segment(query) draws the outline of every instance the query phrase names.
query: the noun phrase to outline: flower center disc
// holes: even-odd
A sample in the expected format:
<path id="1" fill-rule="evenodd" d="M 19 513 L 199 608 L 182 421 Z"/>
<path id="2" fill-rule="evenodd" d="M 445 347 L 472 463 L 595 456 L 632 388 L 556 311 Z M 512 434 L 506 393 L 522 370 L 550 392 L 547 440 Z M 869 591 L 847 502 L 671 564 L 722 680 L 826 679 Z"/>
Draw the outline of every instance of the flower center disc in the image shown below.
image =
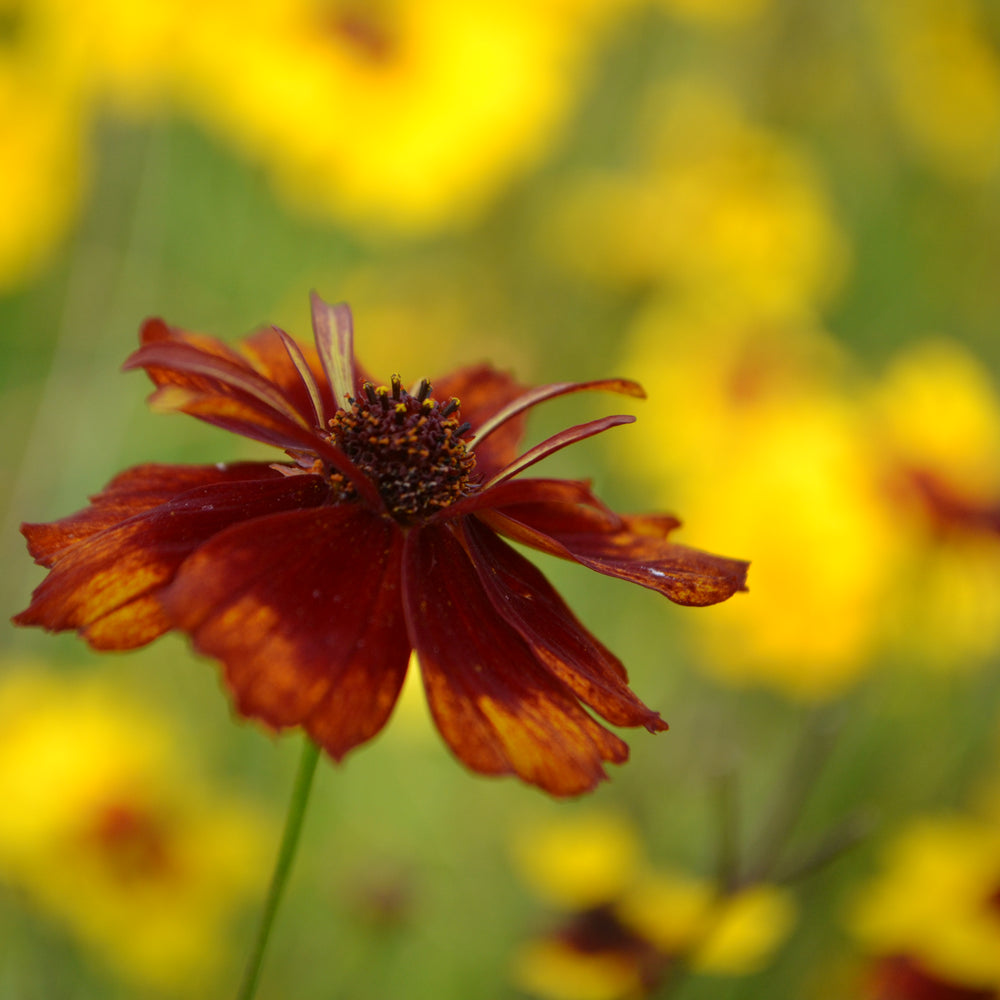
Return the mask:
<path id="1" fill-rule="evenodd" d="M 350 401 L 352 408 L 339 410 L 331 421 L 331 432 L 334 441 L 375 484 L 390 514 L 400 522 L 409 523 L 425 518 L 456 501 L 468 492 L 476 457 L 467 450 L 462 436 L 470 427 L 458 421 L 459 400 L 453 399 L 443 405 L 429 397 L 430 384 L 423 380 L 414 396 L 403 389 L 399 376 L 392 376 L 390 388 L 363 383 L 361 397 Z"/>

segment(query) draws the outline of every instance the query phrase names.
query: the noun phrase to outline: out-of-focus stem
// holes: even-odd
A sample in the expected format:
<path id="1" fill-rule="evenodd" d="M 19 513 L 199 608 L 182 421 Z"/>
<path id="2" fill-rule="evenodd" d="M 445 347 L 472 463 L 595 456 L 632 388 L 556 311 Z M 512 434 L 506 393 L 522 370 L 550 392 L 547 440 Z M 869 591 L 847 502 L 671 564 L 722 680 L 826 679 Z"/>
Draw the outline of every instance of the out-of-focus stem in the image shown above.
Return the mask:
<path id="1" fill-rule="evenodd" d="M 804 721 L 803 731 L 793 754 L 789 770 L 782 785 L 777 791 L 765 821 L 752 862 L 746 872 L 741 873 L 741 881 L 750 884 L 766 880 L 772 876 L 790 837 L 801 816 L 806 803 L 833 749 L 839 727 L 826 711 L 821 708 L 811 711 Z"/>
<path id="2" fill-rule="evenodd" d="M 237 996 L 237 1000 L 252 1000 L 256 993 L 258 981 L 271 930 L 295 856 L 316 767 L 320 752 L 319 747 L 306 737 L 285 822 L 284 830 L 269 889 L 254 945 L 247 962 L 244 978 Z"/>

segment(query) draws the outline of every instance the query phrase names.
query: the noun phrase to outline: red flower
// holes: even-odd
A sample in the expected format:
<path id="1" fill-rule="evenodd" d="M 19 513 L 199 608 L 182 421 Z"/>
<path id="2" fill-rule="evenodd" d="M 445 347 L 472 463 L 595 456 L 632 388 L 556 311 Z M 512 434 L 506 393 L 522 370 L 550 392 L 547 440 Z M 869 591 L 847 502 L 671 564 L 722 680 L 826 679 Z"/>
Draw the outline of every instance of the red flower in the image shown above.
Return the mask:
<path id="1" fill-rule="evenodd" d="M 746 564 L 692 550 L 666 540 L 679 521 L 667 516 L 621 516 L 604 507 L 584 482 L 520 476 L 528 467 L 566 446 L 634 418 L 611 416 L 567 429 L 517 456 L 526 410 L 544 400 L 589 388 L 643 396 L 637 383 L 616 379 L 525 388 L 486 365 L 437 380 L 406 392 L 395 375 L 389 387 L 375 388 L 354 362 L 351 311 L 313 298 L 315 353 L 273 327 L 234 347 L 150 319 L 125 369 L 144 368 L 157 387 L 150 401 L 285 450 L 288 462 L 197 466 L 143 465 L 119 474 L 83 511 L 57 522 L 23 526 L 32 556 L 51 570 L 15 623 L 78 632 L 97 650 L 137 648 L 173 628 L 189 633 L 196 650 L 220 659 L 238 711 L 277 729 L 300 725 L 337 760 L 382 729 L 398 696 L 412 649 L 417 653 L 433 719 L 452 750 L 470 769 L 487 774 L 513 773 L 557 796 L 583 792 L 605 777 L 603 762 L 624 762 L 629 749 L 585 710 L 586 705 L 613 725 L 666 729 L 666 724 L 630 691 L 622 664 L 581 625 L 541 573 L 499 536 L 658 591 L 679 604 L 711 605 L 744 588 Z"/>

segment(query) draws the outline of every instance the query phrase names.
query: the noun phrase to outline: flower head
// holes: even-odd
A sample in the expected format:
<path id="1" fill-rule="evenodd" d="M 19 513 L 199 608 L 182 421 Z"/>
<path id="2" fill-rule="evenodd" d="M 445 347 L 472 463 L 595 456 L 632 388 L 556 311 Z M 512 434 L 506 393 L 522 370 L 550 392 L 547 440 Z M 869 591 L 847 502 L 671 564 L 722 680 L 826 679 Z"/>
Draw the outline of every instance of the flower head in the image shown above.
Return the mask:
<path id="1" fill-rule="evenodd" d="M 733 891 L 676 869 L 652 869 L 643 859 L 636 831 L 618 815 L 593 814 L 565 818 L 525 831 L 515 844 L 515 861 L 525 879 L 536 892 L 565 912 L 555 928 L 525 943 L 515 956 L 514 975 L 520 987 L 532 995 L 560 1000 L 616 1000 L 652 995 L 679 961 L 698 974 L 736 976 L 754 973 L 765 966 L 790 932 L 796 909 L 790 892 L 772 883 L 753 883 Z"/>
<path id="2" fill-rule="evenodd" d="M 882 475 L 880 485 L 901 541 L 893 588 L 881 617 L 887 640 L 904 660 L 951 671 L 970 670 L 989 661 L 1000 644 L 1000 583 L 995 572 L 1000 550 L 1000 398 L 986 367 L 956 342 L 938 337 L 911 344 L 892 359 L 881 380 L 868 391 L 872 409 L 872 438 L 878 444 Z M 933 419 L 927 412 L 942 397 L 954 401 Z"/>
<path id="3" fill-rule="evenodd" d="M 867 6 L 864 12 L 865 28 L 876 48 L 876 58 L 888 102 L 902 136 L 926 163 L 950 178 L 980 183 L 994 177 L 1000 162 L 1000 144 L 997 139 L 1000 122 L 1000 58 L 990 24 L 989 5 L 970 0 L 920 0 L 916 2 L 895 1 Z"/>
<path id="4" fill-rule="evenodd" d="M 627 363 L 654 373 L 660 390 L 647 418 L 625 444 L 622 461 L 630 461 L 636 448 L 653 456 L 644 465 L 653 492 L 671 490 L 681 494 L 701 532 L 756 555 L 755 601 L 733 602 L 709 619 L 692 623 L 703 654 L 698 663 L 724 683 L 738 686 L 765 685 L 797 700 L 816 701 L 840 695 L 870 667 L 886 604 L 900 584 L 893 574 L 899 519 L 885 505 L 879 465 L 864 412 L 844 374 L 849 361 L 824 333 L 789 324 L 749 321 L 728 310 L 681 308 L 666 300 L 653 304 L 635 326 Z M 676 415 L 694 407 L 704 416 L 672 433 L 671 448 L 650 452 L 651 432 L 677 423 Z M 740 496 L 740 505 L 728 510 L 725 496 Z M 802 553 L 809 552 L 809 573 L 801 573 Z"/>
<path id="5" fill-rule="evenodd" d="M 351 311 L 313 297 L 315 352 L 272 327 L 236 347 L 150 319 L 125 369 L 144 368 L 156 386 L 151 402 L 283 449 L 288 461 L 197 466 L 143 465 L 119 474 L 83 511 L 54 523 L 24 525 L 31 554 L 50 571 L 16 624 L 78 630 L 95 649 L 133 649 L 174 628 L 188 634 L 197 650 L 221 660 L 238 712 L 277 729 L 300 726 L 336 760 L 375 735 L 388 720 L 415 650 L 435 724 L 457 757 L 480 774 L 512 773 L 558 796 L 587 791 L 605 776 L 603 763 L 625 761 L 629 748 L 584 710 L 590 708 L 613 725 L 665 729 L 667 725 L 629 690 L 623 664 L 583 627 L 541 573 L 500 536 L 659 592 L 681 605 L 711 605 L 744 588 L 746 564 L 693 550 L 667 540 L 679 522 L 670 516 L 619 516 L 596 498 L 586 482 L 521 476 L 529 467 L 560 449 L 634 418 L 610 416 L 564 430 L 519 455 L 525 411 L 545 400 L 590 388 L 642 396 L 638 384 L 620 379 L 525 388 L 485 364 L 406 391 L 397 376 L 377 387 L 354 361 Z"/>
<path id="6" fill-rule="evenodd" d="M 561 3 L 485 2 L 470 4 L 447 0 L 367 4 L 342 0 L 320 3 L 309 0 L 218 0 L 199 7 L 193 19 L 200 29 L 179 41 L 185 74 L 176 84 L 182 101 L 213 130 L 227 136 L 268 170 L 282 195 L 311 214 L 326 214 L 384 235 L 418 233 L 463 224 L 480 213 L 508 183 L 535 168 L 558 139 L 585 76 L 593 18 L 564 11 Z M 336 128 L 316 126 L 336 107 Z"/>
<path id="7" fill-rule="evenodd" d="M 88 153 L 86 135 L 91 108 L 86 81 L 86 54 L 66 20 L 42 3 L 1 3 L 0 8 L 0 188 L 4 193 L 4 210 L 0 216 L 0 288 L 4 293 L 31 278 L 48 263 L 53 253 L 75 221 L 86 184 Z"/>
<path id="8" fill-rule="evenodd" d="M 726 90 L 692 76 L 653 91 L 644 109 L 631 167 L 587 173 L 569 183 L 547 223 L 547 238 L 558 259 L 596 283 L 624 288 L 665 288 L 677 302 L 708 305 L 721 303 L 766 321 L 810 316 L 838 288 L 848 264 L 848 254 L 816 164 L 788 137 L 755 124 Z"/>
<path id="9" fill-rule="evenodd" d="M 37 911 L 64 926 L 91 951 L 137 985 L 198 996 L 225 963 L 229 927 L 246 901 L 262 889 L 261 865 L 271 826 L 251 805 L 208 785 L 191 772 L 180 751 L 184 742 L 161 715 L 119 693 L 105 676 L 70 679 L 32 665 L 4 662 L 0 690 L 0 871 L 3 881 L 20 890 Z"/>
<path id="10" fill-rule="evenodd" d="M 860 891 L 849 915 L 850 929 L 875 963 L 876 1000 L 894 1000 L 996 997 L 1000 986 L 1000 840 L 995 816 L 947 815 L 917 818 L 890 843 L 881 872 Z"/>

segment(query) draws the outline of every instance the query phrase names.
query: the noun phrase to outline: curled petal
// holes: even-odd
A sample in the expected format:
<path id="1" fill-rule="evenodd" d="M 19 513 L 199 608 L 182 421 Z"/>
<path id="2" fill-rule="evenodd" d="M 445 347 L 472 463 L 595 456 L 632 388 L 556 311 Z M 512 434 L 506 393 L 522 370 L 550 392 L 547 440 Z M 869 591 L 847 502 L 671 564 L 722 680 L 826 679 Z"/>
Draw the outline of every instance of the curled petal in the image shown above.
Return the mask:
<path id="1" fill-rule="evenodd" d="M 645 392 L 639 384 L 633 381 L 624 379 L 606 379 L 580 383 L 557 383 L 535 387 L 527 391 L 496 412 L 477 428 L 469 446 L 472 450 L 478 450 L 482 441 L 494 433 L 508 421 L 544 401 L 568 394 L 582 391 L 601 390 L 609 391 L 638 398 L 645 398 Z"/>
<path id="2" fill-rule="evenodd" d="M 398 527 L 353 503 L 278 514 L 261 523 L 238 525 L 212 539 L 187 561 L 161 599 L 173 624 L 191 635 L 196 650 L 221 660 L 239 712 L 277 729 L 299 724 L 336 759 L 377 733 L 387 721 L 404 679 L 410 651 L 400 597 L 400 558 L 402 539 Z"/>
<path id="3" fill-rule="evenodd" d="M 528 390 L 507 373 L 501 372 L 486 364 L 462 369 L 449 375 L 432 380 L 434 397 L 443 402 L 455 398 L 459 398 L 461 419 L 472 424 L 472 433 L 503 408 L 522 396 Z M 525 430 L 526 417 L 522 414 L 510 418 L 475 449 L 477 469 L 485 481 L 515 460 Z"/>
<path id="4" fill-rule="evenodd" d="M 462 540 L 496 613 L 514 627 L 542 663 L 579 698 L 611 723 L 618 726 L 645 726 L 651 733 L 668 728 L 658 714 L 647 708 L 629 689 L 626 671 L 620 661 L 583 627 L 540 571 L 490 530 L 471 517 L 462 523 Z"/>
<path id="5" fill-rule="evenodd" d="M 482 510 L 476 515 L 500 534 L 549 554 L 574 561 L 603 574 L 623 579 L 659 592 L 678 604 L 690 606 L 706 606 L 720 602 L 745 589 L 748 562 L 717 556 L 668 541 L 666 536 L 679 523 L 670 516 L 620 516 L 621 527 L 602 530 L 582 530 L 578 513 L 527 504 L 495 510 Z M 588 510 L 584 517 L 593 520 Z"/>
<path id="6" fill-rule="evenodd" d="M 328 422 L 322 394 L 318 383 L 311 370 L 307 359 L 299 345 L 283 331 L 277 330 L 278 334 L 281 338 L 287 354 L 292 362 L 307 393 L 311 412 L 309 417 L 316 427 L 325 428 Z"/>
<path id="7" fill-rule="evenodd" d="M 430 707 L 438 729 L 457 757 L 473 770 L 487 774 L 512 773 L 558 797 L 586 792 L 607 776 L 602 763 L 626 761 L 629 748 L 616 736 L 602 727 L 583 708 L 572 691 L 540 662 L 521 634 L 496 612 L 468 555 L 447 525 L 411 529 L 406 540 L 403 569 L 404 604 L 408 628 L 418 656 Z"/>
<path id="8" fill-rule="evenodd" d="M 566 429 L 552 436 L 529 450 L 495 475 L 490 481 L 485 484 L 484 489 L 513 478 L 529 467 L 570 445 L 603 432 L 613 427 L 634 422 L 635 418 L 629 415 L 615 415 L 602 418 Z"/>
<path id="9" fill-rule="evenodd" d="M 317 293 L 311 292 L 312 319 L 316 345 L 332 393 L 335 409 L 344 407 L 346 399 L 354 395 L 355 383 L 353 340 L 353 316 L 347 303 L 327 304 Z"/>
<path id="10" fill-rule="evenodd" d="M 154 407 L 187 413 L 223 429 L 293 452 L 312 452 L 350 479 L 360 495 L 378 511 L 384 506 L 373 483 L 325 436 L 317 431 L 310 413 L 313 401 L 301 371 L 288 354 L 280 334 L 272 329 L 251 339 L 247 357 L 236 354 L 218 340 L 168 328 L 162 320 L 148 320 L 142 331 L 143 346 L 125 361 L 124 369 L 144 368 L 157 388 L 149 400 Z M 267 373 L 258 372 L 250 362 L 255 359 Z M 285 382 L 295 386 L 290 396 L 285 393 Z M 278 362 L 276 352 L 280 347 L 286 359 Z M 270 373 L 277 373 L 280 382 L 269 381 Z M 323 393 L 324 406 L 329 400 L 328 393 Z"/>
<path id="11" fill-rule="evenodd" d="M 125 361 L 124 369 L 144 368 L 157 388 L 150 398 L 151 405 L 158 409 L 185 412 L 216 426 L 281 448 L 312 447 L 317 439 L 315 430 L 277 386 L 253 370 L 245 358 L 234 361 L 195 348 L 186 342 L 154 339 L 143 346 Z M 142 333 L 145 341 L 150 325 L 161 321 L 150 321 Z"/>
<path id="12" fill-rule="evenodd" d="M 188 490 L 112 525 L 99 528 L 100 516 L 85 525 L 86 537 L 58 548 L 50 548 L 50 537 L 35 534 L 34 545 L 46 551 L 52 570 L 34 593 L 30 606 L 13 620 L 19 625 L 37 625 L 52 631 L 76 629 L 97 649 L 126 649 L 146 644 L 171 627 L 155 597 L 168 584 L 183 561 L 208 539 L 232 524 L 286 510 L 317 505 L 328 496 L 328 488 L 318 476 L 282 477 L 271 472 L 272 477 L 253 481 L 215 482 Z M 75 532 L 75 515 L 66 531 Z"/>
<path id="13" fill-rule="evenodd" d="M 185 344 L 201 352 L 219 357 L 237 365 L 245 365 L 246 361 L 237 350 L 215 337 L 170 326 L 160 318 L 151 318 L 144 323 L 140 332 L 141 345 L 163 342 L 171 342 Z"/>
<path id="14" fill-rule="evenodd" d="M 276 384 L 258 373 L 243 358 L 233 361 L 214 352 L 203 351 L 185 342 L 159 339 L 145 343 L 126 360 L 123 366 L 124 371 L 143 367 L 157 387 L 176 385 L 200 394 L 222 395 L 251 400 L 283 417 L 294 425 L 306 426 L 303 416 Z"/>
<path id="15" fill-rule="evenodd" d="M 164 385 L 149 396 L 150 407 L 160 412 L 180 412 L 193 416 L 221 429 L 286 450 L 316 450 L 319 439 L 313 431 L 293 423 L 253 400 L 238 396 L 198 391 L 175 385 Z"/>
<path id="16" fill-rule="evenodd" d="M 351 480 L 360 495 L 376 510 L 383 510 L 384 504 L 373 482 L 332 442 L 305 427 L 293 424 L 255 400 L 232 395 L 192 390 L 179 385 L 164 385 L 151 396 L 152 405 L 179 411 L 200 418 L 213 425 L 283 449 L 290 453 L 308 453 L 320 457 L 328 464 Z"/>
<path id="17" fill-rule="evenodd" d="M 246 339 L 240 346 L 241 351 L 256 371 L 269 381 L 277 385 L 306 421 L 321 427 L 326 427 L 326 418 L 335 411 L 333 397 L 315 347 L 310 344 L 299 344 L 276 326 L 260 331 Z"/>

